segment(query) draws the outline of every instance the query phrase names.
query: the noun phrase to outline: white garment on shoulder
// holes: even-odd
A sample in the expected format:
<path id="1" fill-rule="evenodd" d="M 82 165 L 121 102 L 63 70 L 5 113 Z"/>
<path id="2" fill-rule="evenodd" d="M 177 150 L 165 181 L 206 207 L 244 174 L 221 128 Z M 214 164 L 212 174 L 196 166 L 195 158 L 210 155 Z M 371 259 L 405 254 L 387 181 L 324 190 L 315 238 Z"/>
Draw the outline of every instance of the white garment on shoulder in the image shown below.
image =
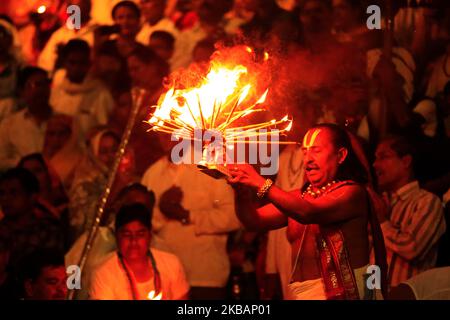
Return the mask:
<path id="1" fill-rule="evenodd" d="M 187 277 L 191 286 L 208 287 L 224 287 L 228 279 L 230 268 L 229 260 L 226 249 L 227 233 L 240 228 L 240 223 L 236 216 L 234 208 L 234 194 L 232 188 L 223 180 L 214 179 L 199 171 L 196 165 L 181 164 L 177 165 L 171 163 L 167 156 L 164 156 L 146 171 L 142 180 L 142 184 L 155 193 L 156 200 L 152 222 L 154 235 L 153 239 L 155 248 L 165 249 L 179 257 L 186 271 Z M 190 213 L 191 224 L 183 225 L 180 221 L 167 219 L 159 210 L 159 201 L 163 193 L 173 186 L 178 186 L 183 191 L 183 198 L 181 203 Z"/>
<path id="2" fill-rule="evenodd" d="M 78 39 L 85 40 L 91 47 L 93 46 L 94 38 L 93 32 L 97 26 L 97 24 L 91 20 L 79 30 L 73 30 L 69 29 L 66 25 L 64 25 L 54 32 L 46 44 L 40 55 L 38 59 L 38 66 L 50 72 L 54 70 L 54 65 L 57 59 L 57 54 L 58 46 L 64 45 L 69 41 L 73 39 Z"/>
<path id="3" fill-rule="evenodd" d="M 404 282 L 406 284 L 411 288 L 417 300 L 450 300 L 450 267 L 443 267 L 441 268 L 436 268 L 428 270 Z"/>
<path id="4" fill-rule="evenodd" d="M 176 49 L 173 56 L 171 66 L 173 71 L 179 68 L 187 68 L 192 61 L 194 49 L 198 43 L 207 37 L 206 33 L 198 24 L 190 29 L 179 33 L 179 40 L 177 44 Z"/>
<path id="5" fill-rule="evenodd" d="M 172 20 L 171 20 L 167 18 L 163 18 L 154 25 L 149 25 L 148 23 L 144 23 L 136 37 L 136 40 L 144 45 L 149 45 L 149 42 L 151 34 L 156 31 L 164 31 L 169 33 L 176 39 L 178 36 L 179 32 L 176 27 Z"/>
<path id="6" fill-rule="evenodd" d="M 180 50 L 183 50 L 180 47 L 180 43 L 179 35 L 180 37 L 180 32 L 176 27 L 172 20 L 166 18 L 162 18 L 159 22 L 152 26 L 147 23 L 143 24 L 143 25 L 140 31 L 136 36 L 136 40 L 146 46 L 150 45 L 149 44 L 151 35 L 156 31 L 164 31 L 171 34 L 175 38 L 174 47 L 174 53 L 172 57 L 169 62 L 172 72 L 178 65 L 176 62 L 177 57 L 180 55 Z"/>
<path id="7" fill-rule="evenodd" d="M 76 291 L 76 299 L 82 299 L 80 300 L 88 299 L 89 295 L 90 283 L 92 272 L 108 258 L 113 251 L 117 250 L 115 236 L 111 228 L 107 227 L 99 227 L 97 234 L 95 238 L 83 271 L 81 281 L 81 289 Z M 65 263 L 66 267 L 73 265 L 78 265 L 87 240 L 88 234 L 86 231 L 75 242 L 65 256 Z"/>
<path id="8" fill-rule="evenodd" d="M 94 271 L 91 281 L 90 298 L 98 300 L 132 300 L 132 295 L 129 281 L 125 272 L 121 267 L 117 252 L 113 252 L 109 258 Z M 162 300 L 177 300 L 182 298 L 189 292 L 189 286 L 186 280 L 183 268 L 179 260 L 175 255 L 151 248 L 151 251 L 155 259 L 156 265 L 161 277 Z M 146 300 L 148 293 L 154 289 L 154 280 L 152 277 L 149 282 L 138 285 L 139 296 L 138 300 Z M 149 291 L 143 292 L 144 289 Z"/>
<path id="9" fill-rule="evenodd" d="M 80 132 L 83 137 L 91 128 L 100 125 L 105 125 L 108 121 L 109 115 L 114 105 L 114 101 L 109 91 L 102 83 L 95 79 L 87 78 L 80 84 L 71 83 L 67 78 L 64 78 L 61 83 L 52 88 L 50 102 L 55 111 L 71 116 L 76 118 L 80 127 Z"/>
<path id="10" fill-rule="evenodd" d="M 284 299 L 287 299 L 289 294 L 288 285 L 290 280 L 292 265 L 292 252 L 291 245 L 287 238 L 287 227 L 268 232 L 266 262 L 266 273 L 279 274 Z M 303 162 L 303 153 L 300 147 L 292 146 L 288 146 L 281 154 L 279 159 L 279 172 L 275 184 L 283 190 L 286 191 L 300 190 L 303 184 L 304 177 Z"/>
<path id="11" fill-rule="evenodd" d="M 39 126 L 29 113 L 27 109 L 23 109 L 5 118 L 0 125 L 0 169 L 7 169 L 16 166 L 19 160 L 23 157 L 32 153 L 42 152 L 45 136 L 46 126 L 46 122 L 40 125 Z"/>

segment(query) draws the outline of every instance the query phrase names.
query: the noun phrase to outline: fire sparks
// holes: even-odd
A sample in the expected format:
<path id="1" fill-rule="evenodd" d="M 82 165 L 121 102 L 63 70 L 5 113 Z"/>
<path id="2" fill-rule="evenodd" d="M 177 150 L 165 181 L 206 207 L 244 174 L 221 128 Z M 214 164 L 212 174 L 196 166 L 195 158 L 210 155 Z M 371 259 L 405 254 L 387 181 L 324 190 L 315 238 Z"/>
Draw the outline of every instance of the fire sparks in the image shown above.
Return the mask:
<path id="1" fill-rule="evenodd" d="M 227 142 L 242 141 L 247 137 L 254 137 L 264 134 L 259 130 L 278 128 L 280 134 L 289 131 L 292 126 L 292 121 L 286 116 L 279 120 L 274 119 L 270 121 L 255 124 L 243 125 L 245 118 L 254 113 L 266 111 L 267 107 L 265 104 L 269 89 L 258 93 L 246 66 L 239 64 L 220 63 L 212 60 L 209 71 L 200 83 L 191 87 L 178 89 L 174 84 L 161 98 L 148 122 L 152 126 L 151 130 L 177 135 L 182 138 L 193 139 L 193 132 L 197 129 L 218 131 Z M 250 54 L 254 51 L 247 46 L 245 50 Z M 264 56 L 264 63 L 269 59 L 267 52 Z"/>
<path id="2" fill-rule="evenodd" d="M 37 13 L 41 14 L 45 13 L 47 9 L 45 5 L 42 5 L 37 8 Z"/>
<path id="3" fill-rule="evenodd" d="M 157 295 L 156 296 L 156 292 L 153 290 L 149 292 L 148 297 L 147 295 L 148 300 L 161 300 L 162 298 L 162 292 L 161 292 Z"/>

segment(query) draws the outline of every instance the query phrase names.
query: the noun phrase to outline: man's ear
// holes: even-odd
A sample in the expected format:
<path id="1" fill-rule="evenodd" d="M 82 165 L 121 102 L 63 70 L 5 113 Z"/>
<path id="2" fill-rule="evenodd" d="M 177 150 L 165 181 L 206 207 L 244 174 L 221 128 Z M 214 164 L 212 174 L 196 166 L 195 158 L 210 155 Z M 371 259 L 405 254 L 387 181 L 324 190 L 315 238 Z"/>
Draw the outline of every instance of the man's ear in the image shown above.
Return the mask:
<path id="1" fill-rule="evenodd" d="M 29 297 L 27 298 L 33 297 L 33 291 L 32 280 L 30 279 L 26 279 L 24 282 L 24 288 L 26 297 Z"/>
<path id="2" fill-rule="evenodd" d="M 348 154 L 348 150 L 345 148 L 343 147 L 339 149 L 338 154 L 338 158 L 339 164 L 343 163 L 345 160 Z"/>
<path id="3" fill-rule="evenodd" d="M 401 159 L 403 163 L 408 169 L 412 169 L 413 161 L 413 159 L 411 155 L 406 155 L 401 158 Z"/>

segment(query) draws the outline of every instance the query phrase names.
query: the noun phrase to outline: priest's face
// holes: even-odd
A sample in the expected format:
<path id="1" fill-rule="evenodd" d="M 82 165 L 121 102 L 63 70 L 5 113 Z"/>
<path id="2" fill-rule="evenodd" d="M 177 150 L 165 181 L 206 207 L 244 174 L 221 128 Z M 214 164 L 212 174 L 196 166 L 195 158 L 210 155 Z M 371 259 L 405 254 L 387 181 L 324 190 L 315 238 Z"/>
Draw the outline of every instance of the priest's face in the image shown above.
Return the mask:
<path id="1" fill-rule="evenodd" d="M 304 165 L 306 172 L 306 176 L 311 185 L 315 187 L 321 187 L 334 180 L 336 176 L 340 163 L 344 161 L 348 151 L 344 148 L 336 148 L 333 142 L 332 136 L 328 129 L 324 128 L 313 128 L 306 133 L 303 142 L 302 149 L 304 156 Z"/>

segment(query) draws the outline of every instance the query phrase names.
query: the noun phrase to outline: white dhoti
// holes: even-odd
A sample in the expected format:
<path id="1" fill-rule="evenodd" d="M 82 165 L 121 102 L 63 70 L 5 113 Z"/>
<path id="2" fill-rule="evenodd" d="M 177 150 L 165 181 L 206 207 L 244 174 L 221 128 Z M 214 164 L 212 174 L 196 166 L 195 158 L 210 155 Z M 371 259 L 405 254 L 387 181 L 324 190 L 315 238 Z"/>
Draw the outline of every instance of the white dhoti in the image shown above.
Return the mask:
<path id="1" fill-rule="evenodd" d="M 327 300 L 324 284 L 322 277 L 317 279 L 290 283 L 288 286 L 289 295 L 288 300 Z M 368 265 L 353 270 L 360 298 L 366 300 L 380 299 L 380 296 L 378 290 L 372 290 L 368 289 L 366 285 L 367 269 Z"/>
<path id="2" fill-rule="evenodd" d="M 322 278 L 318 278 L 320 279 L 309 280 L 301 282 L 293 282 L 288 285 L 288 291 L 289 293 L 288 300 L 326 300 L 325 290 Z"/>

